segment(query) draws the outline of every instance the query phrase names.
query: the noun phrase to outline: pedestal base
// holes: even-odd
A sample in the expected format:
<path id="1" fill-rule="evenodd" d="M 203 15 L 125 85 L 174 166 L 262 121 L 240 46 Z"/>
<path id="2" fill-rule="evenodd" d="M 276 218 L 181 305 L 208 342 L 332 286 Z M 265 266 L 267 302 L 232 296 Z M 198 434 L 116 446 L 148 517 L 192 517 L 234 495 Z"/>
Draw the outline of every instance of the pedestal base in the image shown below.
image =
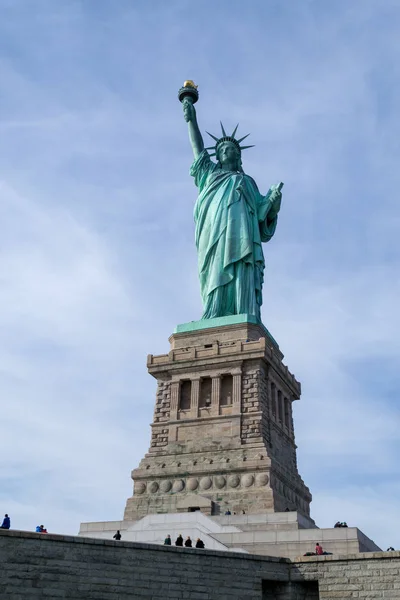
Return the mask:
<path id="1" fill-rule="evenodd" d="M 124 519 L 135 520 L 148 514 L 178 512 L 187 495 L 192 496 L 185 510 L 197 509 L 196 495 L 209 499 L 209 514 L 218 515 L 228 511 L 249 514 L 293 510 L 309 515 L 310 493 L 298 473 L 297 468 L 291 405 L 300 395 L 300 385 L 282 362 L 283 355 L 275 341 L 263 325 L 245 314 L 177 326 L 177 332 L 170 337 L 170 350 L 168 354 L 148 357 L 148 370 L 158 381 L 157 397 L 149 452 L 133 472 L 134 494 L 127 502 Z"/>

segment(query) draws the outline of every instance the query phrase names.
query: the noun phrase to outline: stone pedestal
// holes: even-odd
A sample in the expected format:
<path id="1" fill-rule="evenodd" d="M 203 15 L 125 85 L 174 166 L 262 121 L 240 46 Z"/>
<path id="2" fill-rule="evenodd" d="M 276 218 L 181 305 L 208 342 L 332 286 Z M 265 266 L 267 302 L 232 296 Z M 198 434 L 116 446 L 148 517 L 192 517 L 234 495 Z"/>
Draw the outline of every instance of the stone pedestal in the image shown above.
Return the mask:
<path id="1" fill-rule="evenodd" d="M 135 494 L 127 501 L 124 519 L 136 520 L 148 514 L 181 512 L 207 508 L 207 514 L 223 514 L 228 510 L 234 513 L 258 514 L 268 512 L 297 511 L 308 516 L 311 495 L 298 473 L 292 414 L 292 402 L 300 398 L 300 385 L 282 362 L 283 356 L 276 342 L 263 326 L 242 315 L 225 319 L 213 319 L 205 329 L 203 322 L 179 326 L 170 339 L 170 350 L 168 354 L 156 356 L 148 355 L 148 372 L 157 379 L 158 383 L 150 449 L 132 474 Z"/>

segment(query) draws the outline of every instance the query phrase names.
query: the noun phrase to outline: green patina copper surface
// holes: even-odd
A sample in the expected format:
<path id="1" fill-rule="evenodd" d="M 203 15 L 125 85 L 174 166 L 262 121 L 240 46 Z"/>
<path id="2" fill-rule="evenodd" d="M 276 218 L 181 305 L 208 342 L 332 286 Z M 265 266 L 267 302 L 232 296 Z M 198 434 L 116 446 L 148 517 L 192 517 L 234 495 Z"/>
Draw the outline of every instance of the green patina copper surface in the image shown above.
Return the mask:
<path id="1" fill-rule="evenodd" d="M 185 333 L 229 325 L 235 325 L 243 323 L 250 323 L 259 325 L 278 348 L 279 347 L 276 341 L 268 330 L 264 325 L 260 324 L 256 317 L 246 314 L 238 314 L 229 316 L 206 319 L 199 320 L 177 325 L 175 329 L 174 333 Z"/>
<path id="2" fill-rule="evenodd" d="M 185 119 L 188 123 L 190 139 L 195 159 L 190 171 L 199 192 L 194 211 L 196 230 L 195 236 L 198 255 L 198 270 L 204 311 L 202 319 L 207 320 L 226 316 L 247 314 L 260 323 L 260 308 L 262 304 L 262 290 L 265 264 L 262 247 L 262 242 L 268 242 L 274 234 L 281 202 L 281 184 L 272 186 L 265 196 L 260 193 L 254 180 L 242 170 L 241 151 L 249 147 L 239 145 L 247 135 L 237 141 L 235 137 L 237 126 L 231 136 L 227 135 L 222 125 L 222 137 L 211 136 L 215 141 L 212 154 L 208 153 L 198 126 L 195 108 L 193 104 L 197 97 L 185 94 L 180 90 Z M 216 155 L 216 163 L 210 159 Z"/>

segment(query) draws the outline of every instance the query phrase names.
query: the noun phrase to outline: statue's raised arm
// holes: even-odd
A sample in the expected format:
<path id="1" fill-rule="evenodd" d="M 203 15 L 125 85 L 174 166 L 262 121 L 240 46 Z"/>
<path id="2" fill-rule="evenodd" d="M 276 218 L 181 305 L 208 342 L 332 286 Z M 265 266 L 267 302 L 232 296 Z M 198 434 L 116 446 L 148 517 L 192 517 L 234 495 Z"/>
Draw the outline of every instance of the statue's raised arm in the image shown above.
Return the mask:
<path id="1" fill-rule="evenodd" d="M 196 112 L 194 105 L 198 98 L 197 86 L 195 85 L 193 81 L 185 81 L 184 84 L 179 93 L 179 99 L 181 100 L 183 107 L 184 117 L 188 125 L 189 133 L 189 137 L 192 147 L 194 157 L 196 160 L 204 149 L 204 142 L 198 126 Z"/>
<path id="2" fill-rule="evenodd" d="M 281 203 L 281 184 L 272 186 L 264 197 L 260 192 L 254 180 L 243 171 L 241 156 L 242 151 L 253 146 L 244 146 L 240 144 L 247 136 L 236 139 L 237 125 L 231 135 L 227 134 L 221 122 L 222 138 L 209 134 L 214 139 L 214 146 L 205 150 L 212 150 L 211 155 L 204 151 L 204 143 L 197 122 L 194 104 L 198 99 L 197 85 L 188 80 L 179 91 L 179 99 L 183 105 L 184 116 L 189 125 L 189 134 L 195 159 L 190 172 L 199 191 L 194 211 L 199 277 L 204 311 L 202 319 L 207 319 L 237 315 L 252 319 L 256 322 L 261 322 L 262 289 L 265 265 L 262 244 L 269 241 L 274 235 Z M 216 156 L 216 162 L 211 161 L 210 156 Z"/>

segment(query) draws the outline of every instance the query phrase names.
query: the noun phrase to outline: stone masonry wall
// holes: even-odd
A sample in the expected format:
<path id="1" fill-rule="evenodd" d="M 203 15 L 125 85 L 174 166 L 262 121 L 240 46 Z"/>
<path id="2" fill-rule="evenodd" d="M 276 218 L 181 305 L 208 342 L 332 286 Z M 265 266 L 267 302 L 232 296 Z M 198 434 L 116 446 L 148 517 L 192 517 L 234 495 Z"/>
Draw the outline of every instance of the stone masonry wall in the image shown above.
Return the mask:
<path id="1" fill-rule="evenodd" d="M 268 560 L 244 554 L 159 546 L 147 544 L 123 542 L 66 536 L 47 535 L 14 531 L 4 532 L 0 531 L 0 598 L 9 600 L 64 599 L 73 600 L 127 600 L 141 598 L 148 600 L 184 600 L 262 600 L 262 579 L 287 582 L 289 577 L 289 559 L 274 559 Z"/>
<path id="2" fill-rule="evenodd" d="M 159 428 L 153 427 L 151 437 L 151 448 L 160 448 L 164 447 L 168 445 L 168 436 L 169 428 Z"/>
<path id="3" fill-rule="evenodd" d="M 170 382 L 168 381 L 159 380 L 158 383 L 156 395 L 156 400 L 154 412 L 154 421 L 152 429 L 150 448 L 150 451 L 160 449 L 167 446 L 169 429 L 166 425 L 168 424 L 170 416 Z"/>
<path id="4" fill-rule="evenodd" d="M 8 600 L 63 598 L 70 600 L 128 600 L 136 598 L 151 600 L 339 600 L 400 600 L 400 552 L 365 553 L 346 556 L 306 557 L 292 563 L 287 559 L 264 557 L 247 554 L 158 546 L 154 545 L 75 537 L 0 530 L 0 598 Z"/>
<path id="5" fill-rule="evenodd" d="M 382 600 L 400 600 L 400 551 L 392 552 L 362 553 L 344 556 L 303 557 L 301 562 L 294 562 L 291 571 L 291 581 L 318 581 L 319 593 L 320 600 L 351 600 L 355 599 Z"/>
<path id="6" fill-rule="evenodd" d="M 260 405 L 260 399 L 259 392 L 261 384 L 262 372 L 259 366 L 259 361 L 249 361 L 245 366 L 242 378 L 242 412 L 243 414 L 255 412 L 259 412 L 261 410 Z"/>
<path id="7" fill-rule="evenodd" d="M 165 381 L 159 380 L 158 383 L 156 395 L 156 401 L 154 413 L 154 423 L 168 422 L 170 417 L 170 381 Z"/>

